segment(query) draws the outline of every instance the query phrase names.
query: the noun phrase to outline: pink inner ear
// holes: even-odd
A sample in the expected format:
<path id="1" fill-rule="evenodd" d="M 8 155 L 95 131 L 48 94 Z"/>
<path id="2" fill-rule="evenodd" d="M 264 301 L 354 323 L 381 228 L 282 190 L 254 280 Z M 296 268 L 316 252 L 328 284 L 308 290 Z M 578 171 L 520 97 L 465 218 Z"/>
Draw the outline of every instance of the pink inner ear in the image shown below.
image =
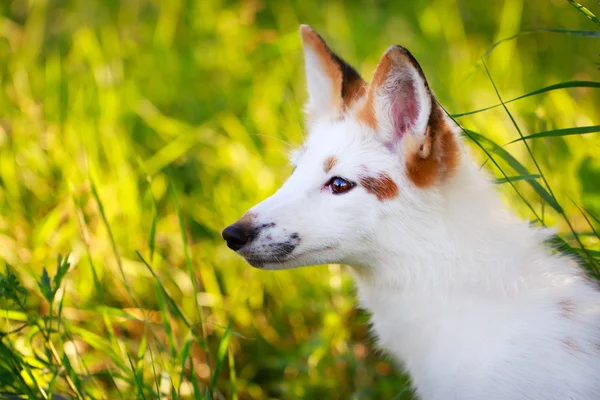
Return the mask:
<path id="1" fill-rule="evenodd" d="M 393 98 L 392 103 L 392 116 L 396 137 L 401 138 L 412 126 L 413 128 L 418 116 L 418 112 L 417 95 L 413 80 L 408 80 L 406 81 L 402 81 L 397 84 L 397 88 L 392 94 Z"/>

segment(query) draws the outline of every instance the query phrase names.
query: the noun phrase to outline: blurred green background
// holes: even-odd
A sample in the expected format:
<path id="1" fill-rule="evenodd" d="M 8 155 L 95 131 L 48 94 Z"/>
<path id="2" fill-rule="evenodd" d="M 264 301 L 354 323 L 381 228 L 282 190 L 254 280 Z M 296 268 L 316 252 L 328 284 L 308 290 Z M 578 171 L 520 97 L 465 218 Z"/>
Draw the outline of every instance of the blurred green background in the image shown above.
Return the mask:
<path id="1" fill-rule="evenodd" d="M 343 266 L 332 265 L 272 273 L 252 269 L 224 245 L 219 232 L 253 205 L 274 192 L 290 173 L 286 153 L 302 142 L 305 87 L 299 24 L 307 23 L 320 32 L 333 49 L 369 79 L 383 51 L 394 43 L 407 47 L 418 59 L 440 101 L 452 115 L 499 104 L 490 75 L 504 101 L 562 81 L 599 81 L 600 27 L 565 0 L 300 1 L 138 0 L 1 0 L 0 5 L 0 259 L 30 293 L 21 306 L 9 300 L 1 301 L 0 330 L 21 330 L 0 337 L 5 363 L 0 365 L 0 390 L 19 392 L 30 386 L 36 396 L 53 392 L 81 398 L 398 399 L 411 397 L 401 370 L 375 348 L 366 313 L 356 309 L 352 282 Z M 498 164 L 508 176 L 525 175 L 525 179 L 497 186 L 508 203 L 523 218 L 555 227 L 573 251 L 586 254 L 592 267 L 599 252 L 596 217 L 600 215 L 600 141 L 592 128 L 589 134 L 555 135 L 528 141 L 533 158 L 522 140 L 496 151 Z M 571 89 L 554 90 L 510 103 L 508 109 L 523 134 L 600 125 L 600 89 L 576 83 Z M 504 107 L 499 108 L 458 118 L 462 125 L 502 146 L 520 136 Z M 53 301 L 44 296 L 44 266 L 53 278 L 58 254 L 69 255 L 70 267 Z M 565 31 L 536 31 L 502 43 L 481 59 L 495 42 L 531 28 L 569 29 Z M 503 175 L 474 144 L 473 153 L 497 178 Z M 594 0 L 581 3 L 598 16 L 600 8 Z M 562 214 L 548 203 L 561 204 Z M 514 156 L 519 168 L 502 151 Z"/>

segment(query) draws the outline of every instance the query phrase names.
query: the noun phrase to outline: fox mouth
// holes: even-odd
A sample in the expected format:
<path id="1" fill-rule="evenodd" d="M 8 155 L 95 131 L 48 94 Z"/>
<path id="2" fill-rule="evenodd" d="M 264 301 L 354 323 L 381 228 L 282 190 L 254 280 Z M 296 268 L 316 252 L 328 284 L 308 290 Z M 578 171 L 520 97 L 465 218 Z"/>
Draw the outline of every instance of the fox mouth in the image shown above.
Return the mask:
<path id="1" fill-rule="evenodd" d="M 273 266 L 265 269 L 279 269 L 276 267 L 284 267 L 290 263 L 297 264 L 304 256 L 311 255 L 317 255 L 322 252 L 330 250 L 334 248 L 333 246 L 325 246 L 325 247 L 309 249 L 300 252 L 296 254 L 292 254 L 292 251 L 285 255 L 273 254 L 268 254 L 264 256 L 254 255 L 243 256 L 248 263 L 254 268 L 263 269 L 268 265 Z M 300 263 L 300 265 L 308 265 Z"/>
<path id="2" fill-rule="evenodd" d="M 256 268 L 263 268 L 267 264 L 283 264 L 291 259 L 296 257 L 291 255 L 295 246 L 291 250 L 284 252 L 276 252 L 269 254 L 261 255 L 253 254 L 245 255 L 241 254 L 248 263 L 252 266 Z"/>
<path id="3" fill-rule="evenodd" d="M 273 258 L 257 258 L 245 257 L 245 259 L 252 267 L 260 269 L 263 269 L 266 264 L 282 264 L 288 259 L 287 257 L 275 259 Z"/>
<path id="4" fill-rule="evenodd" d="M 287 241 L 277 243 L 269 243 L 261 245 L 258 251 L 256 250 L 245 251 L 245 249 L 240 250 L 238 253 L 245 258 L 248 263 L 254 267 L 259 268 L 263 268 L 265 264 L 281 264 L 288 260 L 292 257 L 292 254 L 300 242 L 298 234 L 293 233 Z"/>
<path id="5" fill-rule="evenodd" d="M 243 257 L 251 266 L 255 268 L 262 269 L 268 264 L 275 265 L 283 265 L 287 262 L 295 258 L 290 256 L 276 257 L 259 257 L 254 256 L 250 257 Z"/>

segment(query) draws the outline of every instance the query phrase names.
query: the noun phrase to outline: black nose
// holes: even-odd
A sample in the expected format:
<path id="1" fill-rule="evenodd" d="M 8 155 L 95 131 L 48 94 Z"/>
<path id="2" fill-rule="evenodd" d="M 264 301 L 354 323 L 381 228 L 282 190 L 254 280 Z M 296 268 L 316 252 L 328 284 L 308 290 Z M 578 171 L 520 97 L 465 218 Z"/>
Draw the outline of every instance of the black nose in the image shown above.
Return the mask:
<path id="1" fill-rule="evenodd" d="M 250 227 L 243 225 L 234 224 L 227 227 L 223 230 L 222 235 L 223 239 L 225 239 L 229 248 L 236 251 L 240 249 L 244 246 L 251 241 L 252 231 Z"/>

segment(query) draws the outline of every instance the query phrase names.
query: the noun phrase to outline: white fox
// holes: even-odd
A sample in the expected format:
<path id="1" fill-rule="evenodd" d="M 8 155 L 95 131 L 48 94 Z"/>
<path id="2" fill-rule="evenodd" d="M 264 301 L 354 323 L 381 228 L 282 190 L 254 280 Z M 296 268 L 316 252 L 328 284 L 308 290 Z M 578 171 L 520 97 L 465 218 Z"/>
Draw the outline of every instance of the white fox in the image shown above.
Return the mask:
<path id="1" fill-rule="evenodd" d="M 372 313 L 373 328 L 381 346 L 402 363 L 411 376 L 416 392 L 421 399 L 600 399 L 600 289 L 573 260 L 553 253 L 544 243 L 551 233 L 516 220 L 503 206 L 489 177 L 477 167 L 461 140 L 459 129 L 435 100 L 417 60 L 403 47 L 393 45 L 383 55 L 368 86 L 356 71 L 333 53 L 315 31 L 303 24 L 300 29 L 304 50 L 308 91 L 306 143 L 291 158 L 296 170 L 279 190 L 222 232 L 229 246 L 256 268 L 273 270 L 328 263 L 350 264 L 361 305 Z"/>

